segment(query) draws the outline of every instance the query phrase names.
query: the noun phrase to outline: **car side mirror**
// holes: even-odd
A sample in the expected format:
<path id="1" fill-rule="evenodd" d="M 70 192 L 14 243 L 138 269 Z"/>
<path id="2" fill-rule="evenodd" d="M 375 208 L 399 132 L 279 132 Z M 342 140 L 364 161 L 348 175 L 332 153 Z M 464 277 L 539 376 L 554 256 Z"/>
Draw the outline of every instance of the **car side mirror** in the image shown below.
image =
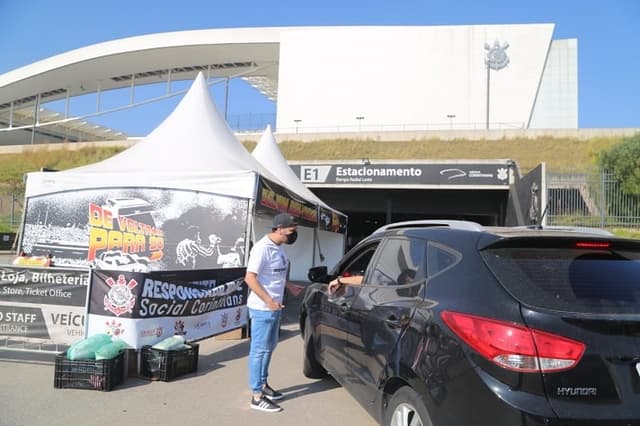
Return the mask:
<path id="1" fill-rule="evenodd" d="M 326 266 L 319 266 L 317 267 L 313 267 L 308 270 L 308 277 L 309 281 L 314 282 L 328 283 L 329 281 L 328 270 Z"/>

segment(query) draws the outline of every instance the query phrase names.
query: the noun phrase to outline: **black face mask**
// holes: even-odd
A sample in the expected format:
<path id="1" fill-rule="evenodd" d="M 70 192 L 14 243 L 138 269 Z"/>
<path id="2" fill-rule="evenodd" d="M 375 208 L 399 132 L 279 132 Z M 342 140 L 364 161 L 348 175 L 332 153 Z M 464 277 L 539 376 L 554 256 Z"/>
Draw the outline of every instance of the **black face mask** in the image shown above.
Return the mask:
<path id="1" fill-rule="evenodd" d="M 290 245 L 294 243 L 297 239 L 298 235 L 297 231 L 293 231 L 293 232 L 287 235 L 286 236 L 287 239 L 285 243 L 286 244 Z"/>

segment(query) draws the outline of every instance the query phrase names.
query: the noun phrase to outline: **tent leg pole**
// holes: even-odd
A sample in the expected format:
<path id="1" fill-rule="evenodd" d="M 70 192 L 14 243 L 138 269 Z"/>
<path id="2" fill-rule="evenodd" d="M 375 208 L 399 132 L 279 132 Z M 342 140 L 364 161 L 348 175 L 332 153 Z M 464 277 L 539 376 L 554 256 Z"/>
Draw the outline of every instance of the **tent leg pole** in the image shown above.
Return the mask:
<path id="1" fill-rule="evenodd" d="M 318 235 L 317 228 L 314 228 L 313 233 L 313 241 L 312 260 L 312 267 L 315 267 L 316 265 L 316 246 L 318 242 Z"/>

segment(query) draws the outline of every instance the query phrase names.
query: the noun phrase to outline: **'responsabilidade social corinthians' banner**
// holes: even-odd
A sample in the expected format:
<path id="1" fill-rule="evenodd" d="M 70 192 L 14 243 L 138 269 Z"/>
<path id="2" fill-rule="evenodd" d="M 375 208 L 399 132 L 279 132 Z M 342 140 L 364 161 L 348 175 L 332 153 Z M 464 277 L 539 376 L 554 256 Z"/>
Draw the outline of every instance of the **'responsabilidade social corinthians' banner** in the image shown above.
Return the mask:
<path id="1" fill-rule="evenodd" d="M 209 337 L 242 327 L 247 324 L 247 312 L 246 308 L 247 288 L 244 282 L 245 268 L 228 268 L 198 271 L 198 279 L 193 281 L 193 271 L 174 271 L 143 273 L 120 271 L 92 271 L 91 288 L 87 329 L 89 336 L 100 333 L 106 333 L 124 340 L 130 347 L 138 349 L 145 345 L 152 345 L 170 336 L 181 335 L 188 341 Z"/>
<path id="2" fill-rule="evenodd" d="M 68 345 L 84 337 L 84 326 L 87 292 L 90 270 L 4 266 L 0 266 L 0 337 L 14 341 L 60 345 Z"/>

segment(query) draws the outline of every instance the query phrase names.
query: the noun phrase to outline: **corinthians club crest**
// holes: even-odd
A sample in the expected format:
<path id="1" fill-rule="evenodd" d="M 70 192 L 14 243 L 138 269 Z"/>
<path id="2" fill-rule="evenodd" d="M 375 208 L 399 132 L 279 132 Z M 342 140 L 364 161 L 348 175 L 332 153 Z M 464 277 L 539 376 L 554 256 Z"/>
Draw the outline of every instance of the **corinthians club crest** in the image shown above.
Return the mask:
<path id="1" fill-rule="evenodd" d="M 123 334 L 124 330 L 124 329 L 121 322 L 116 322 L 116 320 L 112 320 L 110 321 L 106 321 L 107 330 L 106 333 L 107 334 L 114 337 L 117 337 Z"/>
<path id="2" fill-rule="evenodd" d="M 133 308 L 135 305 L 135 297 L 131 291 L 138 283 L 132 278 L 128 283 L 122 273 L 118 278 L 117 282 L 110 277 L 104 281 L 111 288 L 104 298 L 104 309 L 109 311 L 118 316 L 127 312 L 131 313 Z"/>
<path id="3" fill-rule="evenodd" d="M 486 42 L 484 47 L 487 52 L 485 60 L 485 64 L 491 69 L 496 71 L 501 69 L 505 67 L 509 64 L 510 60 L 506 53 L 506 49 L 510 46 L 508 42 L 506 42 L 501 46 L 497 39 L 495 40 L 492 47 Z"/>

